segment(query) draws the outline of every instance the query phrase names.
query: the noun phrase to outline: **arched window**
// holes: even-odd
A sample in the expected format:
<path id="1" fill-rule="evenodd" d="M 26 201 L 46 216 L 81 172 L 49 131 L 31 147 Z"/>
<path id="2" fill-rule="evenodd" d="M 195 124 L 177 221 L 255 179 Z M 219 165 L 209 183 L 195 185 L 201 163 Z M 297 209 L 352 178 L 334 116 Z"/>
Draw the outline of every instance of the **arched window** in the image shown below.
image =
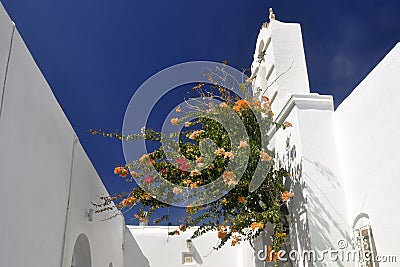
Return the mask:
<path id="1" fill-rule="evenodd" d="M 71 267 L 91 267 L 91 254 L 89 241 L 86 235 L 82 234 L 80 234 L 77 239 L 75 243 L 72 257 L 71 262 Z"/>
<path id="2" fill-rule="evenodd" d="M 259 44 L 258 51 L 258 58 L 260 62 L 263 58 L 264 54 L 264 42 L 262 39 Z"/>
<path id="3" fill-rule="evenodd" d="M 359 254 L 359 267 L 378 267 L 379 263 L 375 261 L 377 253 L 376 252 L 375 242 L 374 241 L 369 216 L 364 213 L 360 213 L 356 218 L 353 225 L 353 230 L 355 245 L 357 250 Z"/>

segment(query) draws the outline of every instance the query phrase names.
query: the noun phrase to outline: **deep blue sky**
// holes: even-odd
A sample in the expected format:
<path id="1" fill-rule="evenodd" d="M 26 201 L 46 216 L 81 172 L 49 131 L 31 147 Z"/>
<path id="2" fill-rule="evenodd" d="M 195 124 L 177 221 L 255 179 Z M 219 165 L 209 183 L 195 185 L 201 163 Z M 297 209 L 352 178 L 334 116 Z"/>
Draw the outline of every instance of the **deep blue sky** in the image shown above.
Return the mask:
<path id="1" fill-rule="evenodd" d="M 72 0 L 66 1 L 44 0 L 1 0 L 12 18 L 67 116 L 71 122 L 80 140 L 109 191 L 113 193 L 127 185 L 112 175 L 114 165 L 124 162 L 120 142 L 90 136 L 86 131 L 100 128 L 112 131 L 121 129 L 124 113 L 131 96 L 139 85 L 157 71 L 177 63 L 195 60 L 228 61 L 230 65 L 240 69 L 248 67 L 251 63 L 257 35 L 261 24 L 268 19 L 268 7 L 273 6 L 278 20 L 285 22 L 301 22 L 311 90 L 323 94 L 333 94 L 337 106 L 387 53 L 400 39 L 399 0 L 339 0 L 335 1 L 319 0 L 245 0 L 220 1 L 216 0 L 188 1 L 179 0 L 155 1 L 121 0 L 116 1 L 92 0 Z"/>

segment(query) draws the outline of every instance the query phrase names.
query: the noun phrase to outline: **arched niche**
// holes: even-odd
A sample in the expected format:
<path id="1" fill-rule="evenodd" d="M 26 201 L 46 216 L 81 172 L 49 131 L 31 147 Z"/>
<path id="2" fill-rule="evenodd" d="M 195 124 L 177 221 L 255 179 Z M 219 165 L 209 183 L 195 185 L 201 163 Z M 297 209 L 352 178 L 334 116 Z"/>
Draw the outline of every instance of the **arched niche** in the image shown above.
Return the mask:
<path id="1" fill-rule="evenodd" d="M 360 213 L 355 219 L 353 223 L 353 232 L 356 249 L 359 254 L 359 267 L 379 267 L 379 262 L 373 260 L 377 257 L 377 252 L 371 225 L 369 216 L 365 213 Z"/>
<path id="2" fill-rule="evenodd" d="M 71 267 L 90 267 L 92 266 L 91 261 L 91 253 L 89 241 L 86 235 L 84 234 L 80 234 L 77 239 L 75 243 L 71 262 Z"/>
<path id="3" fill-rule="evenodd" d="M 258 57 L 261 58 L 262 58 L 264 49 L 264 45 L 265 45 L 263 40 L 260 40 L 258 48 Z"/>

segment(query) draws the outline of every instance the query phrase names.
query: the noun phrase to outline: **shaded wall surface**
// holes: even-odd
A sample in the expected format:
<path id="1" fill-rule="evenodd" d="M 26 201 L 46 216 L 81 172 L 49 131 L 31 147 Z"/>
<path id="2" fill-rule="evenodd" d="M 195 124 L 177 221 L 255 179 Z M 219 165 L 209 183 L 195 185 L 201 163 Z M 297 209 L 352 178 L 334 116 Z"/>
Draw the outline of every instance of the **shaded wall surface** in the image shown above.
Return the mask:
<path id="1" fill-rule="evenodd" d="M 88 211 L 93 207 L 91 202 L 98 202 L 100 195 L 108 194 L 106 190 L 78 140 L 70 124 L 52 93 L 50 88 L 34 61 L 17 30 L 0 3 L 0 184 L 0 213 L 0 252 L 1 266 L 71 266 L 73 250 L 79 235 L 84 236 L 88 241 L 89 247 L 87 255 L 76 255 L 75 258 L 90 259 L 92 266 L 122 266 L 123 220 L 121 216 L 111 220 L 101 221 L 107 214 L 94 215 L 93 221 L 89 221 Z"/>
<path id="2" fill-rule="evenodd" d="M 187 241 L 193 233 L 196 228 L 191 228 L 179 235 L 169 236 L 168 232 L 177 229 L 179 226 L 163 227 L 158 227 L 152 226 L 148 227 L 134 226 L 127 226 L 125 233 L 125 267 L 141 266 L 142 267 L 156 267 L 163 266 L 167 267 L 186 266 L 183 262 L 182 253 L 191 253 L 194 258 L 194 266 L 213 267 L 217 266 L 248 267 L 255 266 L 254 251 L 247 242 L 234 246 L 227 245 L 217 251 L 212 248 L 216 246 L 218 242 L 217 231 L 212 231 L 207 233 L 198 238 L 191 240 L 191 245 L 187 247 Z"/>
<path id="3" fill-rule="evenodd" d="M 335 111 L 335 121 L 338 144 L 339 157 L 347 191 L 347 202 L 349 221 L 353 224 L 357 216 L 361 214 L 367 214 L 371 225 L 378 255 L 392 255 L 397 256 L 397 261 L 400 261 L 400 247 L 398 243 L 400 233 L 395 230 L 400 223 L 399 205 L 400 201 L 400 195 L 397 191 L 400 185 L 400 148 L 398 140 L 400 136 L 400 60 L 400 44 L 397 44 L 391 51 L 356 88 Z M 397 266 L 396 263 L 379 262 L 380 266 Z"/>

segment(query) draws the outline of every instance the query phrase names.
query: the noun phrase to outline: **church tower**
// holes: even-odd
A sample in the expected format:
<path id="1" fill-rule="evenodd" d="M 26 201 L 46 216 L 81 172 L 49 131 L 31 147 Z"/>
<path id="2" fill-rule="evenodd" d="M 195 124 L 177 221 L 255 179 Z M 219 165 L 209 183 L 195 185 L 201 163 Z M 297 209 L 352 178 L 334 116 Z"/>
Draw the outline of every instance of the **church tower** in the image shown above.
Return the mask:
<path id="1" fill-rule="evenodd" d="M 295 197 L 289 201 L 287 207 L 289 232 L 286 247 L 287 252 L 294 251 L 298 254 L 298 259 L 291 261 L 292 266 L 354 266 L 354 263 L 339 259 L 335 261 L 327 257 L 319 259 L 325 250 L 338 250 L 338 242 L 351 245 L 350 226 L 347 218 L 345 194 L 336 148 L 333 119 L 334 108 L 332 96 L 324 96 L 310 92 L 307 70 L 300 25 L 296 23 L 285 23 L 277 20 L 271 8 L 268 22 L 263 24 L 257 39 L 252 68 L 251 78 L 255 92 L 270 99 L 275 121 L 282 123 L 286 121 L 290 122 L 293 126 L 284 130 L 271 130 L 270 135 L 273 148 L 279 159 L 278 163 L 290 171 L 291 176 L 285 183 L 286 189 L 295 193 Z M 316 259 L 308 260 L 308 256 Z"/>

